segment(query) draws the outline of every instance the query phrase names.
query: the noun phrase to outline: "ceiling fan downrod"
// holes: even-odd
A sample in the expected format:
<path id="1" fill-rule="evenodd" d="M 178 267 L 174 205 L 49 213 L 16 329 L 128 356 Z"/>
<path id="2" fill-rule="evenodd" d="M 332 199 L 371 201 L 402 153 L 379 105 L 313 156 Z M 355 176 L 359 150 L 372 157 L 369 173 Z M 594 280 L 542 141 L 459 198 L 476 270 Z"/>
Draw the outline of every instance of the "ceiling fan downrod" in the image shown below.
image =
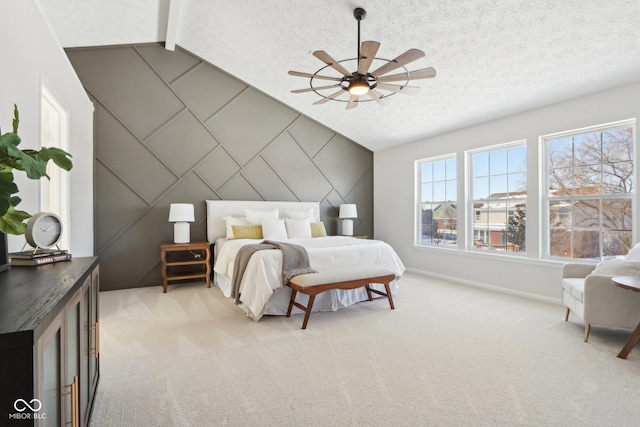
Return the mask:
<path id="1" fill-rule="evenodd" d="M 357 21 L 357 63 L 359 69 L 361 57 L 361 46 L 360 27 L 360 23 L 366 16 L 366 12 L 363 8 L 357 7 L 359 8 L 354 9 L 354 16 Z"/>

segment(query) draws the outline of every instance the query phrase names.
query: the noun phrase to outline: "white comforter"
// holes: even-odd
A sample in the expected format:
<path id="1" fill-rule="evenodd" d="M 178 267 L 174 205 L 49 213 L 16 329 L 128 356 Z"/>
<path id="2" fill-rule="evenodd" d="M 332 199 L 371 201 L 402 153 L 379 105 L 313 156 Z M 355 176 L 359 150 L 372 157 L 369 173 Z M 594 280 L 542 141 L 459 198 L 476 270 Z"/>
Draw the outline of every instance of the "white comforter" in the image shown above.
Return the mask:
<path id="1" fill-rule="evenodd" d="M 300 239 L 288 239 L 287 242 L 304 246 L 307 250 L 311 267 L 317 270 L 346 267 L 354 265 L 375 265 L 387 268 L 395 273 L 398 278 L 403 274 L 405 268 L 395 251 L 386 242 L 342 236 L 329 236 L 331 237 Z M 257 320 L 265 313 L 265 309 L 269 300 L 278 289 L 283 287 L 282 278 L 282 252 L 278 250 L 263 250 L 257 252 L 251 257 L 244 274 L 240 287 L 241 296 L 240 300 L 245 310 L 249 316 Z M 214 269 L 219 279 L 217 283 L 226 297 L 231 297 L 230 280 L 233 274 L 235 258 L 239 250 L 242 246 L 261 242 L 261 240 L 243 239 L 228 240 L 218 249 Z M 360 301 L 354 299 L 352 303 Z"/>

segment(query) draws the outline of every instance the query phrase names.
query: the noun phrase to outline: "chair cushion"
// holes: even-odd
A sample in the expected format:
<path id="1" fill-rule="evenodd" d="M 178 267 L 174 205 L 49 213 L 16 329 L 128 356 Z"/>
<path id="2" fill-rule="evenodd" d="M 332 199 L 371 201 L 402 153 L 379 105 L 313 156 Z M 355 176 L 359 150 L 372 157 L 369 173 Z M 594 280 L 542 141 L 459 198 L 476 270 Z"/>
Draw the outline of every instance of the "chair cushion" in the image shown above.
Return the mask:
<path id="1" fill-rule="evenodd" d="M 574 298 L 581 302 L 584 302 L 584 288 L 585 278 L 566 278 L 562 280 L 562 288 L 570 295 Z"/>

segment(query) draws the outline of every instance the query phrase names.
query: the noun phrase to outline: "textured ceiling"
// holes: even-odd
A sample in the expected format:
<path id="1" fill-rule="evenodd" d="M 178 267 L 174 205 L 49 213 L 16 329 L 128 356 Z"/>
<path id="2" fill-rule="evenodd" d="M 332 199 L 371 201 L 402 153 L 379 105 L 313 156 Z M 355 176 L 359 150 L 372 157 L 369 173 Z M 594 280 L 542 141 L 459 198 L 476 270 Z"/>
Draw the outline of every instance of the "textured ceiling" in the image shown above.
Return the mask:
<path id="1" fill-rule="evenodd" d="M 374 151 L 586 94 L 640 80 L 640 3 L 636 0 L 436 0 L 428 2 L 415 0 L 316 0 L 312 1 L 266 0 L 213 1 L 206 0 L 38 0 L 64 48 L 152 42 L 169 40 L 280 101 Z M 376 40 L 382 44 L 376 56 L 391 59 L 411 48 L 424 50 L 426 57 L 411 63 L 409 69 L 435 67 L 438 73 L 435 79 L 415 80 L 412 85 L 423 87 L 418 96 L 393 95 L 389 106 L 381 107 L 373 102 L 362 103 L 355 109 L 345 110 L 346 103 L 333 101 L 320 105 L 311 105 L 320 98 L 315 93 L 293 94 L 290 90 L 308 87 L 308 79 L 287 75 L 289 69 L 313 73 L 325 64 L 311 55 L 314 50 L 324 50 L 338 60 L 352 58 L 357 54 L 357 24 L 353 16 L 354 7 L 365 7 L 367 15 L 361 26 L 362 40 Z"/>

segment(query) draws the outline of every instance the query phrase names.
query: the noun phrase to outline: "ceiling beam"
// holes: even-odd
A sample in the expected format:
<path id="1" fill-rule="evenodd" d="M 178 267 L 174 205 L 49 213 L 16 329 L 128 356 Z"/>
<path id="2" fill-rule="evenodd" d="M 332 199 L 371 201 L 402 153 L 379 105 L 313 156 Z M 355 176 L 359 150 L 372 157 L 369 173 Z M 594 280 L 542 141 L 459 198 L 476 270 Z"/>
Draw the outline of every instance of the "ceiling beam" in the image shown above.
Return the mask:
<path id="1" fill-rule="evenodd" d="M 184 4 L 184 0 L 170 0 L 168 17 L 166 38 L 165 39 L 165 49 L 172 51 L 176 50 L 175 49 L 176 41 L 179 27 L 182 9 Z"/>

